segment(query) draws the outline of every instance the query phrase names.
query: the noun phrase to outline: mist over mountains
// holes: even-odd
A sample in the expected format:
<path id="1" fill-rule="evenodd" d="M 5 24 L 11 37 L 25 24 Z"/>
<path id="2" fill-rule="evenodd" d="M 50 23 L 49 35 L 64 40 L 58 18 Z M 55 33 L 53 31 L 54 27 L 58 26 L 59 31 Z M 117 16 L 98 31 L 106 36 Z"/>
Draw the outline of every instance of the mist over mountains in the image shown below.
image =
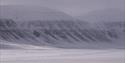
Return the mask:
<path id="1" fill-rule="evenodd" d="M 38 46 L 40 47 L 44 46 L 60 48 L 125 48 L 124 45 L 125 30 L 123 29 L 125 28 L 122 19 L 119 15 L 119 13 L 114 14 L 115 12 L 113 14 L 113 15 L 117 15 L 119 18 L 117 19 L 117 23 L 114 23 L 113 24 L 111 20 L 109 20 L 111 23 L 108 23 L 107 18 L 105 18 L 105 19 L 108 24 L 109 25 L 102 23 L 101 25 L 97 23 L 92 25 L 88 23 L 83 20 L 77 19 L 76 18 L 59 11 L 53 10 L 46 8 L 41 7 L 37 8 L 14 6 L 0 6 L 1 9 L 0 10 L 1 15 L 0 16 L 0 40 L 2 40 L 0 44 L 2 47 L 0 48 L 6 48 L 10 47 L 10 43 L 13 44 L 24 45 Z M 17 46 L 12 47 L 14 45 L 12 45 L 11 46 L 12 48 L 17 47 L 21 48 L 24 46 L 18 47 Z M 118 27 L 112 26 L 115 25 L 119 22 Z M 111 24 L 112 28 L 109 29 L 107 26 L 111 27 L 110 26 Z M 2 43 L 4 42 L 3 41 L 7 42 L 6 45 Z M 101 17 L 99 18 L 103 20 Z M 97 16 L 92 16 L 95 17 Z M 114 22 L 114 18 L 113 21 L 113 22 Z"/>
<path id="2" fill-rule="evenodd" d="M 82 21 L 83 20 L 90 22 L 114 22 L 125 21 L 125 17 L 124 19 L 125 15 L 125 10 L 116 8 L 107 8 L 109 9 L 98 10 L 90 12 L 82 16 L 78 16 L 78 19 L 79 17 Z"/>
<path id="3" fill-rule="evenodd" d="M 69 20 L 74 19 L 72 17 L 63 12 L 57 11 L 59 10 L 54 10 L 49 8 L 36 6 L 23 6 L 19 5 L 19 6 L 12 5 L 8 6 L 9 5 L 2 5 L 4 6 L 0 6 L 0 17 L 2 18 L 6 18 L 13 19 L 17 21 L 29 21 L 38 20 L 42 20 L 46 21 L 47 20 L 52 20 L 50 21 L 55 20 L 59 20 L 57 21 L 62 20 Z"/>

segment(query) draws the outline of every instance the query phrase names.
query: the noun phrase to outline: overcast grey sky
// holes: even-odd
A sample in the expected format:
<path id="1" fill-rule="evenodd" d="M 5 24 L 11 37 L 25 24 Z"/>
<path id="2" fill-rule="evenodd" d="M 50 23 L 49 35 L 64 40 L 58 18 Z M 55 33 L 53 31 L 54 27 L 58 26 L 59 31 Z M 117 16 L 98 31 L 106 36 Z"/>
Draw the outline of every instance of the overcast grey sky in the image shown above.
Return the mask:
<path id="1" fill-rule="evenodd" d="M 35 5 L 42 6 L 54 9 L 60 10 L 73 16 L 76 16 L 84 14 L 92 11 L 101 9 L 110 8 L 116 8 L 125 9 L 124 6 L 125 8 L 125 0 L 0 0 L 0 4 L 3 5 Z"/>

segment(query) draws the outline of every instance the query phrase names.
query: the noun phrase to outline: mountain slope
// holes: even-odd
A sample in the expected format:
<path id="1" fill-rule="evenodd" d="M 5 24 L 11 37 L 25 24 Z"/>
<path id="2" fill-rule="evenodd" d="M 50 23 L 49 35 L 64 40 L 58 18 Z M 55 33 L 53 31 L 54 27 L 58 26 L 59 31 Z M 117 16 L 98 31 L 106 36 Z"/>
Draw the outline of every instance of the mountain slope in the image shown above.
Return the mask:
<path id="1" fill-rule="evenodd" d="M 2 13 L 0 17 L 0 40 L 3 40 L 8 42 L 10 43 L 2 43 L 3 48 L 16 47 L 16 48 L 21 47 L 21 48 L 25 46 L 33 48 L 37 46 L 38 47 L 47 47 L 66 48 L 125 48 L 123 40 L 121 40 L 121 35 L 123 34 L 117 32 L 117 30 L 113 31 L 115 30 L 107 29 L 106 27 L 103 29 L 98 28 L 95 26 L 91 26 L 91 25 L 86 23 L 83 21 L 75 19 L 68 15 L 64 13 L 56 11 L 50 10 L 43 8 L 32 8 L 31 10 L 31 7 L 24 7 L 14 6 L 16 7 L 10 6 L 3 6 L 1 12 L 2 10 Z M 118 41 L 120 40 L 120 42 Z"/>
<path id="2" fill-rule="evenodd" d="M 62 12 L 55 10 L 44 7 L 34 6 L 16 6 L 12 5 L 8 6 L 6 5 L 2 5 L 4 6 L 0 6 L 0 18 L 4 18 L 11 19 L 18 21 L 25 21 L 40 20 L 44 20 L 42 21 L 46 20 L 44 21 L 49 20 L 69 20 L 74 19 L 72 17 Z"/>
<path id="3" fill-rule="evenodd" d="M 108 30 L 103 30 L 95 28 L 84 28 L 83 24 L 85 23 L 83 22 L 79 22 L 67 21 L 63 22 L 65 21 L 58 21 L 60 22 L 55 21 L 51 22 L 52 21 L 40 21 L 41 23 L 45 23 L 47 24 L 42 24 L 39 26 L 36 25 L 30 28 L 26 27 L 27 28 L 20 27 L 16 27 L 18 26 L 8 28 L 0 29 L 0 39 L 7 41 L 13 44 L 13 43 L 16 44 L 24 44 L 28 46 L 30 45 L 42 47 L 45 46 L 51 47 L 64 48 L 123 48 L 124 44 L 123 40 L 119 40 L 122 42 L 116 41 L 120 39 L 121 39 L 121 34 L 117 33 L 117 29 L 116 32 L 109 29 L 110 30 L 106 29 Z"/>

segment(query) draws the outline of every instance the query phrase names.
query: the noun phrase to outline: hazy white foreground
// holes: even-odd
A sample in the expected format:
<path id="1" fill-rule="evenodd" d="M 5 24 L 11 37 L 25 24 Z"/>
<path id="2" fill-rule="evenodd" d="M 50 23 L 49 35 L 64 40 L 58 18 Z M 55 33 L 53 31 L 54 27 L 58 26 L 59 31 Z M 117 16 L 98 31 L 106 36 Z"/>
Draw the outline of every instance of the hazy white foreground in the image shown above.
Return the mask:
<path id="1" fill-rule="evenodd" d="M 125 50 L 119 49 L 114 49 L 102 50 L 98 50 L 94 49 L 96 50 L 86 49 L 44 49 L 46 50 L 42 49 L 44 50 L 0 50 L 0 54 L 1 54 L 0 58 L 1 63 L 123 63 L 125 62 L 124 58 L 125 60 Z"/>

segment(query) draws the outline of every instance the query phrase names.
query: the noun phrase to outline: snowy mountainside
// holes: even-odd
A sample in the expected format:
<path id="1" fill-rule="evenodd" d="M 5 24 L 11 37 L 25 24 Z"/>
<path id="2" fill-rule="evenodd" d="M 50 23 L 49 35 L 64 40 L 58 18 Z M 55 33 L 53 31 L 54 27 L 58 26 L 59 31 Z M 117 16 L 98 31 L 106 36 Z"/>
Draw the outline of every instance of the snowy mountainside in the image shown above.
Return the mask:
<path id="1" fill-rule="evenodd" d="M 0 29 L 12 28 L 16 26 L 17 25 L 13 20 L 9 19 L 0 19 Z"/>
<path id="2" fill-rule="evenodd" d="M 124 42 L 125 32 L 121 30 L 124 30 L 124 27 L 121 27 L 122 24 L 118 24 L 118 26 L 116 27 L 114 27 L 115 23 L 108 23 L 108 25 L 103 23 L 99 24 L 101 23 L 91 24 L 78 19 L 73 18 L 73 17 L 66 14 L 62 12 L 55 10 L 43 7 L 39 7 L 17 6 L 8 6 L 4 5 L 6 6 L 0 6 L 0 40 L 3 40 L 8 42 L 10 42 L 6 44 L 4 43 L 0 44 L 1 45 L 6 48 L 7 46 L 9 47 L 14 46 L 16 49 L 17 46 L 22 48 L 23 45 L 31 46 L 35 46 L 42 47 L 40 46 L 62 48 L 112 48 L 110 47 L 119 48 L 125 48 L 124 46 Z M 11 44 L 16 44 L 16 47 L 13 45 Z M 108 27 L 111 27 L 112 25 L 113 29 Z M 119 27 L 120 25 L 120 28 Z M 113 46 L 110 46 L 111 45 Z"/>
<path id="3" fill-rule="evenodd" d="M 9 27 L 2 29 L 4 28 L 1 27 L 6 27 L 7 26 L 7 22 L 5 21 L 8 21 L 7 19 L 4 19 L 5 24 L 4 22 L 4 25 L 1 25 L 0 30 L 0 39 L 3 40 L 7 41 L 11 43 L 22 44 L 28 45 L 41 46 L 48 46 L 60 48 L 95 48 L 99 48 L 99 46 L 108 46 L 104 48 L 110 47 L 123 48 L 124 48 L 124 40 L 121 39 L 121 36 L 123 34 L 120 34 L 117 32 L 112 31 L 108 29 L 107 30 L 103 29 L 93 28 L 90 27 L 86 28 L 84 24 L 85 24 L 84 22 L 76 21 L 57 21 L 32 21 L 28 22 L 28 28 L 26 25 L 26 28 L 24 27 L 21 28 L 19 24 L 18 26 L 18 22 L 12 20 L 8 20 L 12 22 L 14 22 L 10 24 L 15 26 L 13 27 L 7 28 Z M 3 19 L 0 19 L 0 23 L 1 21 L 2 23 Z M 122 42 L 118 42 L 119 39 Z M 125 33 L 125 32 L 120 31 L 123 33 Z M 122 37 L 123 38 L 124 38 L 124 34 Z M 119 43 L 119 46 L 115 46 L 118 45 Z M 104 43 L 106 45 L 103 45 Z M 109 46 L 112 45 L 114 46 Z M 118 31 L 117 29 L 116 31 Z"/>

